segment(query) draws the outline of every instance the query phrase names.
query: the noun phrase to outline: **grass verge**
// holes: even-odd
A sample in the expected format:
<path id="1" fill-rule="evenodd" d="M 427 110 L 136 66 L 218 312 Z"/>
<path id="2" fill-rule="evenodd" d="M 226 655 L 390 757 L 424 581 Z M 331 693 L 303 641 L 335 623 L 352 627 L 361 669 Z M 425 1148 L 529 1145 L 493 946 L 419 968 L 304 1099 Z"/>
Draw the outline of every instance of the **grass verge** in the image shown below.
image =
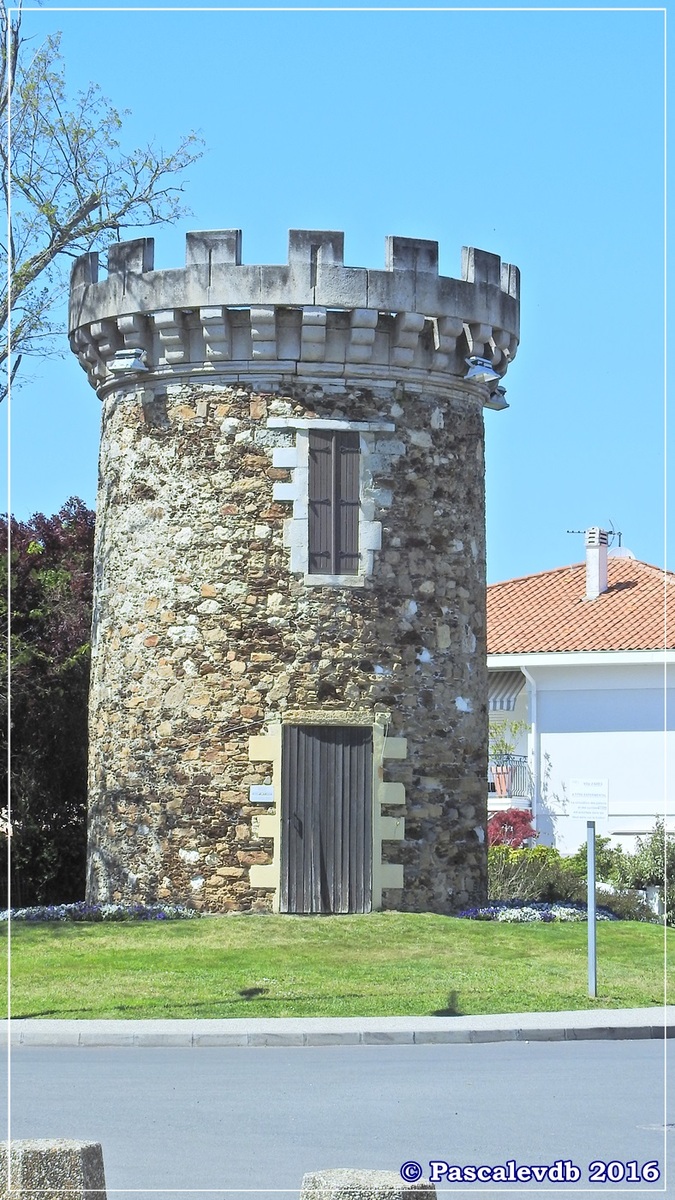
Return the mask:
<path id="1" fill-rule="evenodd" d="M 598 996 L 595 1002 L 587 996 L 587 927 L 585 923 L 516 925 L 462 920 L 435 915 L 386 912 L 352 916 L 302 917 L 251 915 L 212 917 L 193 922 L 101 924 L 12 925 L 11 1016 L 46 1018 L 154 1018 L 314 1016 L 451 1015 L 660 1005 L 664 998 L 664 929 L 636 922 L 610 922 L 598 924 Z M 667 931 L 671 971 L 673 963 L 671 931 Z"/>

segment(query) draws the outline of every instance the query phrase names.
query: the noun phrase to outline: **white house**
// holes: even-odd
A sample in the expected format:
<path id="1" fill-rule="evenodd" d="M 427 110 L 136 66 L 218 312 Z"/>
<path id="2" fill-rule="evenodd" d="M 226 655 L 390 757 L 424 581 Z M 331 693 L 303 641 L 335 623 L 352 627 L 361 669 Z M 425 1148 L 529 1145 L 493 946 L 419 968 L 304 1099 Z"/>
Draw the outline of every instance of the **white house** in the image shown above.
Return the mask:
<path id="1" fill-rule="evenodd" d="M 520 735 L 516 749 L 525 758 L 507 797 L 498 796 L 490 784 L 488 812 L 514 804 L 531 808 L 540 843 L 556 845 L 563 853 L 573 853 L 586 838 L 586 821 L 567 815 L 571 796 L 592 783 L 594 792 L 608 795 L 608 818 L 596 821 L 596 832 L 631 850 L 636 836 L 648 833 L 660 815 L 675 830 L 675 574 L 637 560 L 628 550 L 608 552 L 606 531 L 595 528 L 586 531 L 586 562 L 488 586 L 487 621 L 490 721 L 525 722 L 530 729 Z"/>

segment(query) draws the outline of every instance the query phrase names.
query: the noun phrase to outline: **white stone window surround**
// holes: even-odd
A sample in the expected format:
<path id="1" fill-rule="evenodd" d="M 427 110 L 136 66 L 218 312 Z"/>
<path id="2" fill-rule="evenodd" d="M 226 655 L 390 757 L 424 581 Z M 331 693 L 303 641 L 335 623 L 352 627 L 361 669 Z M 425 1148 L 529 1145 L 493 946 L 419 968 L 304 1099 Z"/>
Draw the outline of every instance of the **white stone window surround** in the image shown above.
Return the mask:
<path id="1" fill-rule="evenodd" d="M 375 551 L 381 548 L 381 522 L 373 520 L 374 502 L 366 498 L 366 492 L 374 487 L 369 461 L 374 451 L 377 434 L 395 432 L 395 424 L 383 421 L 352 421 L 341 419 L 315 418 L 269 417 L 267 423 L 268 428 L 288 430 L 295 432 L 295 446 L 275 448 L 273 452 L 273 466 L 291 471 L 292 479 L 289 483 L 276 482 L 273 486 L 273 498 L 277 501 L 293 502 L 293 516 L 284 524 L 284 543 L 290 550 L 290 571 L 296 573 L 302 573 L 305 586 L 364 587 L 366 578 L 373 573 Z M 361 498 L 359 512 L 359 573 L 346 575 L 324 575 L 309 572 L 308 531 L 309 431 L 319 429 L 356 432 L 360 433 L 359 474 L 359 492 Z"/>

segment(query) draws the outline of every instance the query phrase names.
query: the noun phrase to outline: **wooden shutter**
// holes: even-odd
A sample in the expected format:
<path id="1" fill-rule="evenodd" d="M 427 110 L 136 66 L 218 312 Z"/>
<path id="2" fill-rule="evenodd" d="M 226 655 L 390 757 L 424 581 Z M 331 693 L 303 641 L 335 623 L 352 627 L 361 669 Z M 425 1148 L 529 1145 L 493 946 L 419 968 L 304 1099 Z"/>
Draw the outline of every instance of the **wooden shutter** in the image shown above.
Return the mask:
<path id="1" fill-rule="evenodd" d="M 319 430 L 309 432 L 309 512 L 308 516 L 309 572 L 321 574 L 357 574 L 359 567 L 358 529 L 359 523 L 359 434 L 351 431 Z"/>
<path id="2" fill-rule="evenodd" d="M 357 574 L 359 567 L 358 529 L 359 523 L 359 458 L 360 440 L 357 432 L 343 432 L 336 435 L 335 453 L 337 460 L 335 467 L 339 480 L 338 512 L 334 515 L 338 529 L 336 552 L 336 574 Z"/>
<path id="3" fill-rule="evenodd" d="M 332 526 L 332 506 L 333 484 L 332 459 L 332 431 L 323 431 L 309 432 L 309 501 L 308 524 L 309 550 L 309 573 L 332 574 L 332 547 L 333 543 Z"/>

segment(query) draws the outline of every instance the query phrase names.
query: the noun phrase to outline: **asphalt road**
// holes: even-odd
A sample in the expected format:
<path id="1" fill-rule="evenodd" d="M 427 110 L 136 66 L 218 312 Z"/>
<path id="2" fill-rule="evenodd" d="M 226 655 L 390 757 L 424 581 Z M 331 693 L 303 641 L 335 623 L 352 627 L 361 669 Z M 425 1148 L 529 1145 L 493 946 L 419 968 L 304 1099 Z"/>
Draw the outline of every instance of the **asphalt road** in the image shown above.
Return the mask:
<path id="1" fill-rule="evenodd" d="M 330 1167 L 364 1167 L 397 1170 L 407 1160 L 419 1161 L 427 1178 L 431 1159 L 451 1165 L 545 1164 L 568 1160 L 580 1169 L 580 1182 L 437 1184 L 439 1193 L 457 1198 L 528 1194 L 532 1186 L 561 1194 L 625 1196 L 644 1187 L 663 1193 L 668 1117 L 665 1112 L 665 1042 L 641 1040 L 465 1045 L 196 1048 L 16 1048 L 11 1055 L 11 1137 L 66 1137 L 101 1141 L 109 1193 L 150 1191 L 159 1200 L 190 1190 L 194 1200 L 262 1200 L 276 1191 L 296 1200 L 304 1172 Z M 597 1160 L 638 1167 L 612 1166 L 614 1182 L 589 1184 L 589 1164 Z M 631 1182 L 630 1177 L 646 1162 L 658 1162 L 659 1182 Z M 671 1153 L 670 1173 L 675 1195 L 675 1162 Z"/>

